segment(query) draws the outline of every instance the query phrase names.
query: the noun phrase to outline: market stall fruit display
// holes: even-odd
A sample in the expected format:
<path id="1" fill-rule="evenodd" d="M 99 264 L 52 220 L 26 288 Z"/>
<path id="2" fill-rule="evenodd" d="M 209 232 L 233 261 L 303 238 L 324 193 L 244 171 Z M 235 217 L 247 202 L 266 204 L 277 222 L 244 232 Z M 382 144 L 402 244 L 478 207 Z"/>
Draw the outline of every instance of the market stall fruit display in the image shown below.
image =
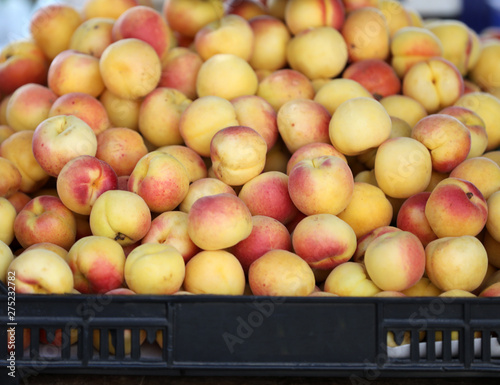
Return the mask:
<path id="1" fill-rule="evenodd" d="M 87 0 L 80 9 L 63 3 L 42 6 L 31 18 L 29 38 L 9 43 L 0 51 L 0 281 L 11 281 L 16 293 L 99 296 L 105 293 L 154 296 L 194 294 L 242 297 L 322 297 L 320 304 L 342 297 L 466 297 L 498 297 L 499 241 L 500 147 L 499 40 L 495 35 L 477 33 L 459 20 L 426 20 L 397 1 L 299 0 L 166 0 L 155 8 L 153 2 L 130 0 Z M 158 335 L 162 348 L 167 336 L 158 332 L 126 329 L 125 354 L 137 354 L 129 339 L 152 344 Z M 116 354 L 116 335 L 93 332 L 95 349 Z M 425 339 L 425 333 L 401 338 L 390 330 L 391 347 Z M 64 254 L 38 244 L 57 246 Z"/>

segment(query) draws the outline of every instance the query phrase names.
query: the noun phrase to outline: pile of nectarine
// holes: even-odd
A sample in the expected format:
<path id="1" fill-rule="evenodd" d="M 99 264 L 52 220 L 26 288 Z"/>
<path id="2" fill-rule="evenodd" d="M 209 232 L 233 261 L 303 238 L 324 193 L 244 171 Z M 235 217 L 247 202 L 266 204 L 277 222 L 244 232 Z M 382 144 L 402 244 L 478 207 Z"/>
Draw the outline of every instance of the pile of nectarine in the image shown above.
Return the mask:
<path id="1" fill-rule="evenodd" d="M 6 44 L 0 54 L 0 278 L 4 283 L 8 272 L 15 272 L 17 293 L 201 294 L 295 296 L 500 296 L 500 49 L 500 40 L 491 30 L 479 34 L 458 20 L 427 20 L 395 0 L 169 0 L 86 0 L 79 9 L 63 3 L 42 6 L 31 16 L 29 37 Z"/>

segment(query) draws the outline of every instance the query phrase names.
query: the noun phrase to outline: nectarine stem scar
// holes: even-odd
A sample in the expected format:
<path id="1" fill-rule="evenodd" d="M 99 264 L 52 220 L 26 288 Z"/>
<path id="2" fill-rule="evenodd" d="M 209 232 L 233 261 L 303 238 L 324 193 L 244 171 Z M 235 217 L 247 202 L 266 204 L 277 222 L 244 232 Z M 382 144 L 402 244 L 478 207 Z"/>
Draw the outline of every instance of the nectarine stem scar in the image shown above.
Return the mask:
<path id="1" fill-rule="evenodd" d="M 122 240 L 126 240 L 124 239 L 129 238 L 124 234 L 119 232 L 119 234 L 118 232 L 114 239 L 115 241 Z"/>

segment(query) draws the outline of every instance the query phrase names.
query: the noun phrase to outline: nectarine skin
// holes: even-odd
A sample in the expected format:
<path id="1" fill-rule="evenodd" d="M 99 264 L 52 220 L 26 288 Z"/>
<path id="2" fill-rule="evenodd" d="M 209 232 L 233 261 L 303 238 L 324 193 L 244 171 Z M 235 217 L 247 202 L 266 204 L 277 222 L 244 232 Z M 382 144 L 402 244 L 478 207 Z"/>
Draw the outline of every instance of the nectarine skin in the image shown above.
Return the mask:
<path id="1" fill-rule="evenodd" d="M 354 186 L 354 181 L 352 172 L 346 162 L 339 158 L 334 156 L 324 156 L 310 160 L 305 159 L 296 164 L 290 173 L 288 187 L 289 193 L 293 203 L 300 211 L 307 215 L 326 213 L 336 215 L 346 208 L 352 197 Z"/>
<path id="2" fill-rule="evenodd" d="M 171 36 L 171 32 L 165 20 L 160 13 L 151 7 L 139 5 L 127 10 L 120 15 L 114 24 L 112 31 L 112 35 L 115 41 L 120 39 L 131 38 L 137 38 L 151 45 L 162 60 L 165 57 L 170 47 Z"/>
<path id="3" fill-rule="evenodd" d="M 500 297 L 500 281 L 489 286 L 482 291 L 481 292 L 479 295 L 479 297 Z"/>
<path id="4" fill-rule="evenodd" d="M 201 197 L 193 203 L 188 215 L 188 233 L 190 237 L 197 246 L 204 250 L 218 250 L 233 246 L 250 235 L 252 228 L 252 216 L 249 210 L 243 201 L 234 195 L 227 193 L 222 193 L 214 195 Z"/>
<path id="5" fill-rule="evenodd" d="M 425 206 L 430 195 L 430 192 L 425 191 L 413 195 L 405 200 L 400 208 L 397 217 L 397 227 L 405 231 L 411 232 L 419 238 L 424 246 L 438 238 L 432 230 L 425 216 Z"/>
<path id="6" fill-rule="evenodd" d="M 487 253 L 482 243 L 477 237 L 468 235 L 461 236 L 443 237 L 433 241 L 427 245 L 425 249 L 426 259 L 426 273 L 430 280 L 440 289 L 444 291 L 453 290 L 457 290 L 473 291 L 481 284 L 486 274 L 488 266 L 488 260 Z"/>
<path id="7" fill-rule="evenodd" d="M 261 215 L 256 215 L 252 217 L 253 226 L 251 234 L 246 238 L 235 245 L 230 250 L 240 262 L 246 273 L 252 263 L 267 252 L 274 249 L 279 249 L 292 251 L 292 242 L 290 234 L 285 226 L 280 222 L 273 218 Z"/>
<path id="8" fill-rule="evenodd" d="M 89 236 L 80 239 L 73 244 L 68 253 L 66 259 L 73 273 L 75 289 L 82 293 L 104 293 L 122 286 L 124 279 L 125 254 L 122 247 L 115 241 L 106 237 L 98 236 Z"/>
<path id="9" fill-rule="evenodd" d="M 310 215 L 300 221 L 295 228 L 292 237 L 293 251 L 306 261 L 311 267 L 321 269 L 331 269 L 340 264 L 349 260 L 356 249 L 356 236 L 353 229 L 345 222 L 336 216 L 329 214 L 319 214 L 315 215 Z"/>
<path id="10" fill-rule="evenodd" d="M 53 196 L 41 195 L 31 200 L 16 217 L 14 224 L 14 230 L 16 237 L 21 245 L 25 248 L 33 244 L 41 242 L 52 242 L 68 250 L 75 243 L 76 233 L 76 223 L 74 215 L 62 202 L 59 198 Z"/>
<path id="11" fill-rule="evenodd" d="M 364 59 L 350 64 L 343 72 L 342 77 L 358 81 L 362 85 L 378 100 L 384 97 L 400 93 L 401 87 L 401 81 L 392 66 L 385 61 L 380 59 Z"/>
<path id="12" fill-rule="evenodd" d="M 292 34 L 297 34 L 307 29 L 316 27 L 327 26 L 337 30 L 340 30 L 344 22 L 345 16 L 345 8 L 342 0 L 310 0 L 306 1 L 298 0 L 289 0 L 284 10 L 284 19 Z"/>
<path id="13" fill-rule="evenodd" d="M 462 179 L 456 178 L 448 177 L 437 184 L 431 193 L 426 204 L 425 211 L 425 215 L 432 229 L 439 238 L 453 236 L 457 236 L 468 235 L 475 236 L 480 233 L 486 224 L 488 213 L 487 203 L 482 194 L 472 183 Z"/>
<path id="14" fill-rule="evenodd" d="M 117 189 L 118 183 L 118 179 L 114 170 L 105 162 L 95 157 L 86 155 L 82 155 L 71 160 L 63 167 L 56 181 L 56 186 L 60 199 L 68 208 L 77 213 L 84 215 L 89 215 L 93 204 L 99 195 L 105 191 Z"/>
<path id="15" fill-rule="evenodd" d="M 49 64 L 48 60 L 39 46 L 34 42 L 26 40 L 12 42 L 4 46 L 0 53 L 0 93 L 7 95 L 12 94 L 15 90 L 23 85 L 31 83 L 41 84 L 45 84 L 47 80 L 47 75 Z"/>
<path id="16" fill-rule="evenodd" d="M 261 174 L 244 184 L 239 192 L 238 197 L 243 200 L 253 215 L 264 215 L 275 219 L 286 225 L 296 216 L 298 210 L 292 201 L 289 194 L 288 187 L 288 183 L 289 177 L 284 173 L 277 171 L 269 171 Z"/>
<path id="17" fill-rule="evenodd" d="M 285 296 L 306 296 L 312 293 L 315 287 L 315 279 L 313 271 L 306 262 L 295 253 L 283 250 L 270 250 L 250 265 L 248 276 L 249 285 L 254 295 Z"/>
<path id="18" fill-rule="evenodd" d="M 159 213 L 172 210 L 180 204 L 188 192 L 189 184 L 189 178 L 186 169 L 176 158 L 168 154 L 157 151 L 151 151 L 140 159 L 137 163 L 128 180 L 128 190 L 138 194 L 144 199 L 151 211 Z"/>
<path id="19" fill-rule="evenodd" d="M 373 282 L 382 290 L 401 291 L 409 288 L 419 281 L 422 277 L 424 273 L 426 260 L 424 248 L 418 237 L 411 233 L 406 231 L 387 233 L 378 237 L 371 242 L 366 249 L 364 262 L 368 273 Z"/>

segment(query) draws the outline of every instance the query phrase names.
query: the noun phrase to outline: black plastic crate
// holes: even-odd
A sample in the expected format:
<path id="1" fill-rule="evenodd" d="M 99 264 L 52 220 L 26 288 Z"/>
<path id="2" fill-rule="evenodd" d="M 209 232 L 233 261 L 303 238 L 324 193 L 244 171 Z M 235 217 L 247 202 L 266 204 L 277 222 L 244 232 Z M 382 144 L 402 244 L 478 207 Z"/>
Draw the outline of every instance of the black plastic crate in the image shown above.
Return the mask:
<path id="1" fill-rule="evenodd" d="M 481 376 L 488 377 L 500 375 L 500 298 L 448 298 L 444 297 L 392 298 L 216 296 L 201 295 L 148 296 L 63 295 L 16 295 L 16 373 L 19 379 L 42 373 L 78 373 L 89 374 L 182 375 L 346 376 L 367 378 L 390 377 L 436 377 Z M 3 379 L 8 371 L 7 327 L 0 329 L 0 374 Z M 62 329 L 62 343 L 59 347 L 41 342 L 39 336 L 43 329 L 49 336 Z M 0 297 L 0 323 L 8 325 L 6 295 Z M 123 332 L 130 329 L 131 350 L 125 354 Z M 398 344 L 407 339 L 400 347 L 387 347 L 387 333 L 392 333 Z M 31 330 L 30 347 L 23 348 L 23 329 Z M 102 336 L 99 350 L 93 346 L 94 329 Z M 163 331 L 163 349 L 156 342 L 157 331 Z M 109 332 L 116 351 L 112 355 L 106 336 Z M 78 340 L 73 344 L 69 344 L 71 331 Z M 435 341 L 436 331 L 442 335 L 442 341 Z M 146 341 L 140 346 L 141 332 Z"/>

